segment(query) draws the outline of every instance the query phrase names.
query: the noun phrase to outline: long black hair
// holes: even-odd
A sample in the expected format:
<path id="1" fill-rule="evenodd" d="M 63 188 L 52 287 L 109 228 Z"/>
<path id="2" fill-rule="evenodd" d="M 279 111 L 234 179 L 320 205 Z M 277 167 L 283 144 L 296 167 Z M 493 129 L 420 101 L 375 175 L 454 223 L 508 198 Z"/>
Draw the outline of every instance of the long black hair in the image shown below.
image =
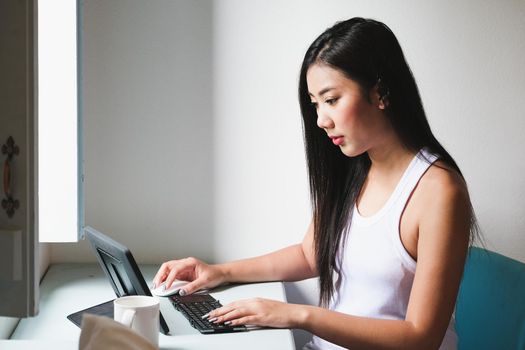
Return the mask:
<path id="1" fill-rule="evenodd" d="M 433 135 L 426 117 L 416 82 L 395 36 L 385 24 L 374 20 L 361 18 L 353 18 L 336 24 L 320 35 L 307 50 L 301 68 L 299 82 L 299 100 L 303 121 L 304 137 L 314 222 L 314 242 L 317 268 L 320 276 L 320 304 L 327 306 L 335 290 L 334 275 L 339 273 L 337 254 L 343 236 L 350 226 L 352 209 L 366 177 L 371 164 L 367 153 L 354 157 L 346 157 L 338 147 L 334 147 L 324 131 L 317 126 L 317 116 L 315 108 L 311 103 L 306 78 L 308 69 L 315 64 L 323 64 L 335 69 L 359 84 L 364 95 L 368 98 L 371 90 L 377 86 L 379 93 L 386 103 L 385 113 L 404 146 L 415 153 L 425 146 L 431 152 L 439 155 L 442 161 L 461 175 L 461 171 L 454 160 Z"/>

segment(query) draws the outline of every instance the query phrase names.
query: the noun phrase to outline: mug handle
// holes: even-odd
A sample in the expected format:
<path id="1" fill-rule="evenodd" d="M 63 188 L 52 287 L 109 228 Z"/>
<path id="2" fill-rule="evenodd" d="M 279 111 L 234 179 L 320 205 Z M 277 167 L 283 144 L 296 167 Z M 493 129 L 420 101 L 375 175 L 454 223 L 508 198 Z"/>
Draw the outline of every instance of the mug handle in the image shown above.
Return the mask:
<path id="1" fill-rule="evenodd" d="M 136 311 L 131 309 L 126 309 L 121 316 L 121 317 L 118 321 L 126 326 L 131 328 L 132 324 L 136 314 Z"/>

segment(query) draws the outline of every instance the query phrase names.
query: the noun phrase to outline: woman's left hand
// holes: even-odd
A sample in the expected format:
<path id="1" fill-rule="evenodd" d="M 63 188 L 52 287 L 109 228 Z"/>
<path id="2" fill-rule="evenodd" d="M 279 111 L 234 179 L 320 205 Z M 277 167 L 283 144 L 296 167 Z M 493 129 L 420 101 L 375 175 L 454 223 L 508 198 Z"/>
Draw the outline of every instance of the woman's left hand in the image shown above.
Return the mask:
<path id="1" fill-rule="evenodd" d="M 242 300 L 234 302 L 212 311 L 209 315 L 208 320 L 217 323 L 225 323 L 232 326 L 241 325 L 252 325 L 279 328 L 297 328 L 300 319 L 301 311 L 301 305 L 291 304 L 266 299 L 256 298 L 254 299 Z"/>

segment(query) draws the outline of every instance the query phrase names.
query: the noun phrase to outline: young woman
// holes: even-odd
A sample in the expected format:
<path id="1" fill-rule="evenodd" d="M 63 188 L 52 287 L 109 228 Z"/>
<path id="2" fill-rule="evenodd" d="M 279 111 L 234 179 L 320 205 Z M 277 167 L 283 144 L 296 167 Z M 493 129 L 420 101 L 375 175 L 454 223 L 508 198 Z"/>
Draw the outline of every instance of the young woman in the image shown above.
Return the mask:
<path id="1" fill-rule="evenodd" d="M 313 210 L 313 218 L 302 243 L 256 258 L 210 266 L 194 258 L 170 261 L 163 264 L 154 280 L 155 285 L 165 281 L 168 288 L 175 278 L 191 281 L 182 292 L 186 294 L 230 282 L 249 282 L 274 280 L 295 281 L 319 276 L 320 306 L 299 305 L 259 299 L 234 302 L 212 312 L 209 316 L 218 322 L 304 329 L 315 334 L 307 349 L 456 349 L 456 338 L 452 317 L 474 220 L 466 185 L 454 160 L 433 136 L 426 118 L 416 84 L 396 38 L 386 25 L 370 19 L 353 18 L 333 25 L 316 39 L 306 53 L 300 73 L 299 98 L 302 113 Z"/>

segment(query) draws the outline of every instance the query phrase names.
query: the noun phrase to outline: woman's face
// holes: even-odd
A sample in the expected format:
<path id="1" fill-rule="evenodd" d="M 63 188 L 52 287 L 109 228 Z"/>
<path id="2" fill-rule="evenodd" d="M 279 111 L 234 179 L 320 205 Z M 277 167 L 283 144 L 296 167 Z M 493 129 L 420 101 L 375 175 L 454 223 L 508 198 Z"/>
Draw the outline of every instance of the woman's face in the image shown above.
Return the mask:
<path id="1" fill-rule="evenodd" d="M 338 70 L 322 64 L 314 64 L 307 70 L 307 84 L 311 100 L 317 110 L 317 125 L 326 131 L 327 137 L 331 138 L 334 145 L 339 147 L 344 154 L 350 157 L 357 156 L 369 150 L 380 143 L 387 133 L 392 133 L 392 128 L 383 111 L 384 106 L 375 89 L 370 92 L 370 100 L 365 97 L 358 83 L 348 78 Z"/>

